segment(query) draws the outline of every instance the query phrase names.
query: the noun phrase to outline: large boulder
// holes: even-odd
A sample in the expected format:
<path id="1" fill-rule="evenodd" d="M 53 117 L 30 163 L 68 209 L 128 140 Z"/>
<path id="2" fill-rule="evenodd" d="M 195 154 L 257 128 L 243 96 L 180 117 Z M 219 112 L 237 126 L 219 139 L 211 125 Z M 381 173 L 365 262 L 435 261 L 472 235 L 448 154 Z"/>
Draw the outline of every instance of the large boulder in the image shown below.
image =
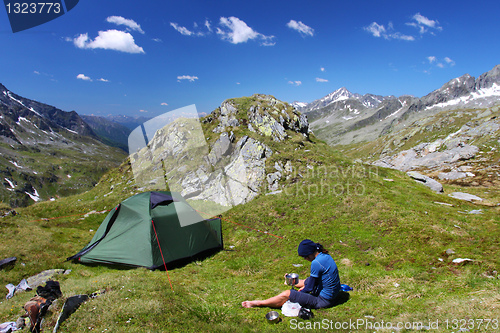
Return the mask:
<path id="1" fill-rule="evenodd" d="M 438 182 L 427 176 L 426 176 L 414 171 L 411 171 L 406 174 L 416 181 L 423 184 L 428 187 L 432 190 L 438 193 L 444 192 L 443 191 L 443 186 Z"/>

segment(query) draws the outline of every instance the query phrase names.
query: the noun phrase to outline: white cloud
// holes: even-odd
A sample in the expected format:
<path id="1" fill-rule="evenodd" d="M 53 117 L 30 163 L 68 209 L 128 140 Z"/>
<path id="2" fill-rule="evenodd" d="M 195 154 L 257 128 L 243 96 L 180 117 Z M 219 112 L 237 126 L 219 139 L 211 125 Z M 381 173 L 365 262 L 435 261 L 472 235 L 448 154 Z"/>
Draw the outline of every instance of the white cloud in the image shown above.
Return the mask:
<path id="1" fill-rule="evenodd" d="M 435 29 L 440 31 L 443 29 L 442 28 L 437 20 L 432 20 L 424 16 L 419 13 L 417 13 L 411 18 L 416 22 L 412 22 L 406 23 L 406 25 L 415 27 L 415 28 L 419 29 L 420 34 L 424 34 L 424 33 L 429 31 L 429 29 Z"/>
<path id="2" fill-rule="evenodd" d="M 325 82 L 329 82 L 328 81 L 327 79 L 320 78 L 316 78 L 316 82 L 323 82 L 321 83 Z"/>
<path id="3" fill-rule="evenodd" d="M 434 28 L 435 27 L 437 27 L 438 22 L 434 20 L 431 20 L 426 17 L 423 16 L 419 13 L 418 13 L 413 16 L 413 19 L 417 21 L 419 24 Z"/>
<path id="4" fill-rule="evenodd" d="M 211 23 L 207 20 L 209 19 L 207 19 L 204 24 L 208 31 L 211 32 L 212 32 L 211 25 Z"/>
<path id="5" fill-rule="evenodd" d="M 187 80 L 191 82 L 195 82 L 193 81 L 198 80 L 198 77 L 197 76 L 181 75 L 183 76 L 178 76 L 177 79 L 179 83 L 182 80 Z"/>
<path id="6" fill-rule="evenodd" d="M 194 34 L 193 32 L 184 27 L 180 26 L 176 23 L 171 22 L 170 25 L 176 30 L 183 35 L 190 36 Z"/>
<path id="7" fill-rule="evenodd" d="M 392 32 L 394 29 L 391 21 L 386 29 L 384 25 L 381 25 L 376 22 L 372 22 L 369 26 L 365 27 L 364 26 L 364 30 L 370 33 L 375 37 L 382 37 L 387 40 L 395 39 L 407 41 L 413 41 L 416 39 L 410 35 L 406 35 L 399 32 Z"/>
<path id="8" fill-rule="evenodd" d="M 455 61 L 454 61 L 448 57 L 445 57 L 444 59 L 446 63 L 448 63 L 450 66 L 454 66 L 455 65 Z"/>
<path id="9" fill-rule="evenodd" d="M 289 84 L 297 86 L 299 86 L 303 83 L 300 81 L 288 81 L 288 85 Z"/>
<path id="10" fill-rule="evenodd" d="M 322 67 L 319 69 L 323 72 L 326 70 L 324 69 L 326 68 Z"/>
<path id="11" fill-rule="evenodd" d="M 109 82 L 109 80 L 102 78 L 101 78 L 96 81 L 105 82 Z"/>
<path id="12" fill-rule="evenodd" d="M 398 39 L 408 41 L 414 41 L 415 39 L 413 36 L 407 35 L 402 34 L 398 32 L 394 32 L 396 33 L 389 34 L 387 39 Z"/>
<path id="13" fill-rule="evenodd" d="M 193 25 L 194 29 L 193 31 L 183 26 L 178 25 L 177 23 L 171 22 L 170 25 L 176 30 L 183 35 L 188 36 L 204 36 L 211 33 L 212 32 L 211 28 L 210 23 L 207 19 L 203 25 L 209 31 L 207 32 L 200 31 L 198 23 L 194 22 Z"/>
<path id="14" fill-rule="evenodd" d="M 243 21 L 236 17 L 221 17 L 219 24 L 224 28 L 217 28 L 217 32 L 221 37 L 221 38 L 229 41 L 234 44 L 237 44 L 246 42 L 249 40 L 258 39 L 262 39 L 261 45 L 268 46 L 272 46 L 276 44 L 273 40 L 274 36 L 267 36 L 259 33 L 255 31 L 251 28 Z"/>
<path id="15" fill-rule="evenodd" d="M 139 24 L 138 24 L 134 21 L 130 19 L 126 19 L 120 16 L 111 16 L 106 19 L 108 23 L 113 23 L 119 25 L 124 25 L 131 29 L 139 32 L 144 35 L 144 31 L 141 28 Z"/>
<path id="16" fill-rule="evenodd" d="M 142 113 L 146 113 L 149 111 L 141 109 L 141 110 L 138 111 Z"/>
<path id="17" fill-rule="evenodd" d="M 163 41 L 159 38 L 155 38 L 151 40 L 153 40 L 153 41 L 157 42 L 161 42 Z"/>
<path id="18" fill-rule="evenodd" d="M 78 74 L 76 78 L 79 79 L 86 81 L 91 81 L 93 80 L 89 77 L 83 74 Z"/>
<path id="19" fill-rule="evenodd" d="M 164 102 L 160 104 L 163 106 L 168 106 L 168 104 Z"/>
<path id="20" fill-rule="evenodd" d="M 145 53 L 142 47 L 136 46 L 133 36 L 129 33 L 112 29 L 114 30 L 100 31 L 98 32 L 98 36 L 93 40 L 89 39 L 88 33 L 82 34 L 73 40 L 74 45 L 79 48 L 86 49 L 106 49 L 119 51 L 129 53 Z"/>
<path id="21" fill-rule="evenodd" d="M 38 75 L 40 75 L 40 72 L 39 72 L 35 70 L 34 73 Z"/>
<path id="22" fill-rule="evenodd" d="M 429 64 L 434 64 L 434 62 L 436 66 L 440 68 L 445 68 L 447 64 L 448 65 L 452 68 L 455 64 L 455 60 L 454 62 L 451 58 L 447 57 L 444 58 L 443 61 L 438 61 L 438 58 L 434 56 L 430 56 L 426 58 L 428 59 Z"/>
<path id="23" fill-rule="evenodd" d="M 375 37 L 381 37 L 384 33 L 385 35 L 386 30 L 384 26 L 379 24 L 375 22 L 373 22 L 368 26 L 363 29 L 369 32 Z"/>
<path id="24" fill-rule="evenodd" d="M 297 31 L 303 35 L 309 36 L 313 36 L 314 34 L 314 29 L 306 25 L 303 22 L 299 21 L 291 20 L 287 23 L 287 27 L 288 27 Z"/>

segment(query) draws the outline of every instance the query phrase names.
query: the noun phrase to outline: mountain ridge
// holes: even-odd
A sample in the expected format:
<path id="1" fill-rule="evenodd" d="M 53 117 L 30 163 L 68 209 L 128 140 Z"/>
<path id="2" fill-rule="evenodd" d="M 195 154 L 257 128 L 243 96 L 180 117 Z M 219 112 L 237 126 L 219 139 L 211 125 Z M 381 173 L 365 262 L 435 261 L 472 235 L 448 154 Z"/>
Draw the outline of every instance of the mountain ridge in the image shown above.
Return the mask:
<path id="1" fill-rule="evenodd" d="M 11 207 L 25 206 L 37 201 L 53 199 L 55 197 L 77 193 L 84 189 L 88 189 L 97 183 L 101 175 L 112 167 L 118 166 L 124 158 L 124 154 L 102 143 L 96 134 L 86 122 L 74 111 L 66 112 L 55 107 L 19 96 L 0 84 L 0 180 L 4 185 L 0 190 L 0 201 L 7 202 Z M 100 163 L 94 162 L 100 159 Z"/>
<path id="2" fill-rule="evenodd" d="M 403 95 L 399 97 L 389 96 L 380 96 L 368 94 L 362 95 L 351 93 L 345 88 L 341 88 L 326 96 L 310 103 L 297 109 L 307 114 L 313 130 L 317 135 L 331 145 L 355 143 L 372 140 L 402 124 L 410 117 L 424 117 L 439 111 L 460 108 L 469 108 L 487 107 L 497 103 L 500 96 L 500 64 L 480 75 L 477 79 L 468 74 L 452 79 L 439 88 L 420 98 L 409 95 Z M 368 107 L 367 99 L 372 102 L 375 107 Z"/>

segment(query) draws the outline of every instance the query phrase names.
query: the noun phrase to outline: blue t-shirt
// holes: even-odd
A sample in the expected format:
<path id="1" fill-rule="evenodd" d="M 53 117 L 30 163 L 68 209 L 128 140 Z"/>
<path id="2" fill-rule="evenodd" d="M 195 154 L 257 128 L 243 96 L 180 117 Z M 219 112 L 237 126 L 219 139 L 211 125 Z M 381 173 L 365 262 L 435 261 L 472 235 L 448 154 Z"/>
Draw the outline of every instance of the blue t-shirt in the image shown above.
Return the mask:
<path id="1" fill-rule="evenodd" d="M 320 280 L 317 290 L 319 291 L 319 296 L 320 296 L 326 299 L 332 299 L 340 290 L 340 280 L 337 266 L 333 259 L 329 254 L 319 253 L 316 257 L 311 264 L 311 272 L 310 276 Z"/>

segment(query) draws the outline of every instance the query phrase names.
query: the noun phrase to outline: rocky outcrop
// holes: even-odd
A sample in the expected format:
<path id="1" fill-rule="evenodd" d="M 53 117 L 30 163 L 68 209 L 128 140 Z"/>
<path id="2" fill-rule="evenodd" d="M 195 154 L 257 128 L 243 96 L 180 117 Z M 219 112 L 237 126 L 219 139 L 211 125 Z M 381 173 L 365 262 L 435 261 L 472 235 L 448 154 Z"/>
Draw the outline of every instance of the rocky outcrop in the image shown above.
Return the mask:
<path id="1" fill-rule="evenodd" d="M 213 113 L 213 117 L 220 123 L 212 132 L 219 133 L 224 132 L 229 127 L 234 127 L 245 126 L 251 131 L 267 137 L 271 137 L 274 141 L 281 142 L 285 140 L 288 136 L 285 130 L 291 130 L 295 132 L 304 134 L 306 136 L 310 133 L 309 124 L 307 118 L 290 105 L 278 100 L 272 96 L 256 94 L 248 99 L 253 103 L 245 110 L 238 109 L 235 105 L 236 101 L 232 100 L 228 100 L 222 103 L 221 107 Z M 240 118 L 238 120 L 238 113 Z"/>
<path id="2" fill-rule="evenodd" d="M 179 118 L 155 132 L 153 139 L 142 149 L 130 156 L 135 178 L 142 190 L 166 189 L 167 183 L 170 190 L 178 192 L 191 202 L 203 203 L 203 211 L 211 215 L 216 215 L 230 207 L 248 202 L 264 191 L 277 191 L 280 187 L 280 180 L 293 169 L 290 161 L 275 162 L 274 171 L 266 172 L 266 165 L 274 151 L 260 139 L 266 137 L 278 143 L 283 143 L 292 136 L 299 134 L 306 140 L 310 132 L 307 118 L 288 104 L 267 95 L 255 95 L 251 97 L 226 100 L 213 112 L 201 121 L 210 126 L 212 132 L 217 134 L 214 141 L 212 136 L 209 145 L 198 119 Z M 138 138 L 143 133 L 138 130 Z"/>
<path id="3" fill-rule="evenodd" d="M 449 165 L 456 162 L 470 159 L 474 157 L 479 150 L 478 147 L 467 144 L 461 141 L 452 143 L 448 143 L 448 147 L 452 147 L 442 151 L 436 151 L 443 144 L 439 140 L 432 143 L 423 143 L 413 148 L 401 152 L 391 157 L 385 157 L 372 164 L 379 166 L 386 167 L 403 171 L 408 171 L 412 169 L 421 167 L 432 168 L 443 166 L 447 164 Z"/>

